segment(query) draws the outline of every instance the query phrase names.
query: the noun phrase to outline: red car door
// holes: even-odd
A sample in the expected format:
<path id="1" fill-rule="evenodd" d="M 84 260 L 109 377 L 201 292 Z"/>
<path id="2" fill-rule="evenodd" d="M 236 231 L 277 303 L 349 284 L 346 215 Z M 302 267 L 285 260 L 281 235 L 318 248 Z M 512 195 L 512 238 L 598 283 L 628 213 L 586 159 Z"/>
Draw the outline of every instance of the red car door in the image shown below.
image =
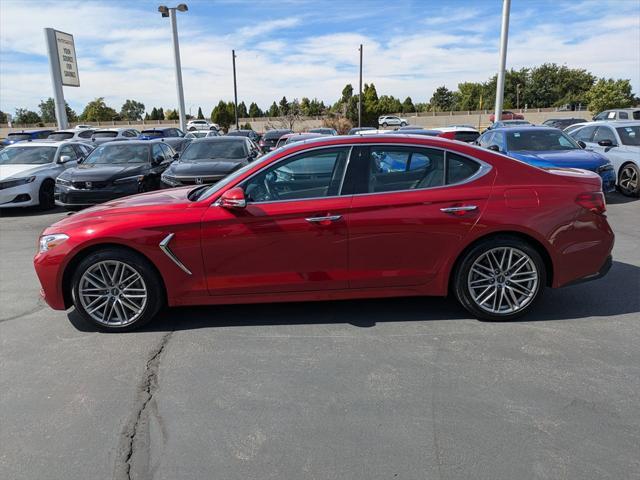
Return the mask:
<path id="1" fill-rule="evenodd" d="M 490 195 L 493 177 L 487 164 L 439 149 L 380 145 L 365 148 L 362 152 L 356 189 L 349 218 L 349 250 L 350 288 L 363 288 L 425 285 L 431 280 L 459 247 L 460 243 L 478 218 Z"/>
<path id="2" fill-rule="evenodd" d="M 207 285 L 211 295 L 247 294 L 306 291 L 348 288 L 347 275 L 347 223 L 352 196 L 339 196 L 350 147 L 313 149 L 284 159 L 255 174 L 241 184 L 247 198 L 247 206 L 243 209 L 227 210 L 215 205 L 205 214 L 202 225 L 202 247 Z"/>

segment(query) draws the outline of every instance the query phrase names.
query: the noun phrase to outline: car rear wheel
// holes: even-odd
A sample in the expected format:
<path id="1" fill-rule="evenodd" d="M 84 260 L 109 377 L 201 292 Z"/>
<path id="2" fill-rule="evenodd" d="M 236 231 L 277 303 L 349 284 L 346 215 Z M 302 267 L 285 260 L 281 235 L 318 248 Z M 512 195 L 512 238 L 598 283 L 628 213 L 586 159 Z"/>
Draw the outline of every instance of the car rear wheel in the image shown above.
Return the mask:
<path id="1" fill-rule="evenodd" d="M 42 184 L 39 190 L 38 200 L 39 202 L 39 208 L 43 210 L 48 210 L 54 208 L 55 206 L 54 190 L 55 186 L 54 182 L 50 180 L 45 180 Z"/>
<path id="2" fill-rule="evenodd" d="M 529 244 L 517 238 L 507 237 L 494 237 L 478 244 L 466 253 L 455 273 L 454 282 L 454 292 L 459 302 L 471 313 L 478 318 L 492 321 L 511 320 L 525 315 L 540 297 L 546 282 L 546 269 L 540 254 Z"/>
<path id="3" fill-rule="evenodd" d="M 164 303 L 163 288 L 157 273 L 145 258 L 131 251 L 115 248 L 109 248 L 92 253 L 82 260 L 72 278 L 73 300 L 76 310 L 84 320 L 104 331 L 126 331 L 138 328 L 150 321 L 158 312 Z"/>
<path id="4" fill-rule="evenodd" d="M 406 122 L 401 122 L 400 125 L 401 127 L 405 127 L 407 125 Z"/>
<path id="5" fill-rule="evenodd" d="M 620 190 L 624 195 L 631 196 L 640 196 L 640 171 L 637 166 L 629 162 L 620 169 L 618 183 Z"/>
<path id="6" fill-rule="evenodd" d="M 383 122 L 382 125 L 385 129 L 388 125 L 388 124 L 387 122 Z"/>

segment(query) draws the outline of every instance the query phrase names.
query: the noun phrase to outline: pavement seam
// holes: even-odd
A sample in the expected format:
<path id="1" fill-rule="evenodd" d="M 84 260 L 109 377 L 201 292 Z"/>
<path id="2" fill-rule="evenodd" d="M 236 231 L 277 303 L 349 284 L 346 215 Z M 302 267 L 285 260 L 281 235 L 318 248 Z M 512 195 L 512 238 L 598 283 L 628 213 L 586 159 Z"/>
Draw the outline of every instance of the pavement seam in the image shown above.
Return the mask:
<path id="1" fill-rule="evenodd" d="M 135 452 L 135 443 L 141 421 L 158 388 L 158 371 L 162 354 L 170 338 L 174 332 L 172 331 L 163 335 L 159 343 L 152 351 L 147 361 L 142 380 L 138 388 L 138 394 L 134 409 L 121 434 L 117 455 L 114 473 L 114 480 L 132 480 L 132 459 Z"/>

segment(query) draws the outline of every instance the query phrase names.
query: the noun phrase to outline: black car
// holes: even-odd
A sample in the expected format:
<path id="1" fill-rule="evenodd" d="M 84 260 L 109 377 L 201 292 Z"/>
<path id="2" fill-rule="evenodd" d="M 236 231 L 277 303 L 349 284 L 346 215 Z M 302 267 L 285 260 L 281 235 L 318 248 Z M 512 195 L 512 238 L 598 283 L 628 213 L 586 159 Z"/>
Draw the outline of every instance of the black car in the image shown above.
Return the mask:
<path id="1" fill-rule="evenodd" d="M 578 123 L 582 123 L 587 122 L 587 120 L 578 118 L 564 118 L 562 119 L 549 119 L 543 122 L 543 125 L 563 130 L 571 125 Z"/>
<path id="2" fill-rule="evenodd" d="M 143 140 L 159 139 L 173 148 L 177 152 L 181 152 L 189 143 L 193 139 L 189 138 L 185 138 L 185 133 L 180 130 L 180 129 L 172 127 L 161 128 L 150 128 L 141 131 L 138 139 Z"/>
<path id="3" fill-rule="evenodd" d="M 220 136 L 222 137 L 208 137 L 194 140 L 189 144 L 181 155 L 178 161 L 173 163 L 162 175 L 162 181 L 165 186 L 172 187 L 215 183 L 232 172 L 246 165 L 258 157 L 260 153 L 254 144 L 247 137 Z"/>
<path id="4" fill-rule="evenodd" d="M 260 148 L 262 148 L 263 152 L 267 153 L 276 148 L 277 143 L 282 136 L 286 134 L 293 133 L 291 129 L 278 129 L 276 130 L 270 130 L 265 133 L 262 137 L 259 143 Z"/>
<path id="5" fill-rule="evenodd" d="M 257 144 L 260 140 L 260 138 L 261 138 L 259 134 L 252 130 L 246 129 L 240 129 L 242 130 L 237 130 L 228 132 L 226 136 L 239 136 L 246 137 L 250 139 Z"/>
<path id="6" fill-rule="evenodd" d="M 112 142 L 100 145 L 75 167 L 67 169 L 57 177 L 55 188 L 55 203 L 71 210 L 100 203 L 121 197 L 160 188 L 160 178 L 165 169 L 177 158 L 176 152 L 168 145 L 159 141 L 145 141 L 133 140 L 124 142 Z"/>

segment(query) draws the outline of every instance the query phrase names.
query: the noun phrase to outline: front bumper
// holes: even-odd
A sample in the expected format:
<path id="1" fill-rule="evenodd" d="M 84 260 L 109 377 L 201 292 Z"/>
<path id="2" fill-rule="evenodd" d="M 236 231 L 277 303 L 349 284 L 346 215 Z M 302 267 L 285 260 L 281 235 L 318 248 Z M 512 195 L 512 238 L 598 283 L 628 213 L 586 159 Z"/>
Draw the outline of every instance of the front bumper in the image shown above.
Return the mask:
<path id="1" fill-rule="evenodd" d="M 139 193 L 140 190 L 137 182 L 132 182 L 127 184 L 107 186 L 103 188 L 89 189 L 79 189 L 63 185 L 56 184 L 55 193 L 55 201 L 56 205 L 66 207 L 79 207 L 95 205 L 119 198 Z"/>
<path id="2" fill-rule="evenodd" d="M 609 193 L 615 191 L 616 177 L 615 173 L 613 169 L 609 170 L 606 170 L 597 174 L 602 178 L 602 189 L 603 193 Z"/>
<path id="3" fill-rule="evenodd" d="M 216 183 L 227 176 L 229 174 L 221 174 L 219 175 L 193 176 L 182 176 L 178 177 L 172 176 L 163 176 L 161 179 L 162 184 L 165 188 L 169 188 L 189 186 L 196 186 Z"/>
<path id="4" fill-rule="evenodd" d="M 0 208 L 12 208 L 34 206 L 39 205 L 39 183 L 37 180 L 31 183 L 0 190 Z"/>

